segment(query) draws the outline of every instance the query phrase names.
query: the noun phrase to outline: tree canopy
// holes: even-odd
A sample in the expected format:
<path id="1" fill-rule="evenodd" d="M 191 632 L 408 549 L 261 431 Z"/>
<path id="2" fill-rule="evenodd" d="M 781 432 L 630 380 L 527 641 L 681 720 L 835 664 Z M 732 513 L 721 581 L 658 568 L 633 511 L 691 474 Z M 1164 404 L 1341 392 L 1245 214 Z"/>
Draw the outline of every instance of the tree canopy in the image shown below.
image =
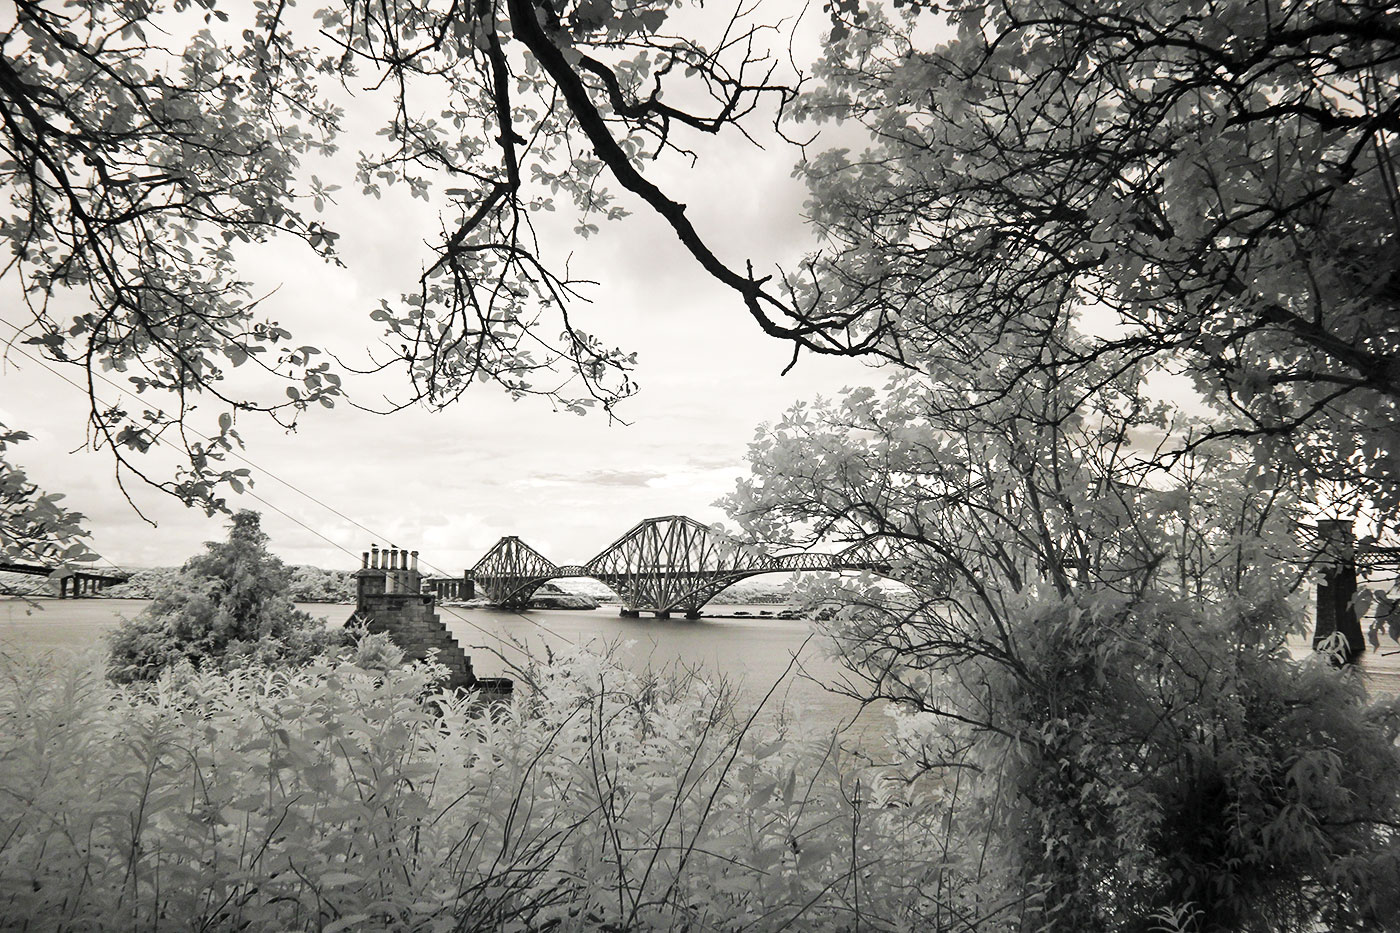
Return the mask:
<path id="1" fill-rule="evenodd" d="M 646 177 L 649 162 L 692 158 L 689 141 L 774 116 L 792 96 L 771 50 L 782 43 L 778 24 L 736 14 L 712 46 L 667 28 L 677 9 L 667 0 L 613 7 L 592 2 L 459 2 L 334 0 L 304 13 L 285 0 L 233 4 L 210 0 L 156 2 L 19 0 L 14 21 L 0 25 L 0 184 L 8 199 L 0 231 L 12 251 L 1 272 L 24 296 L 31 316 L 12 325 L 51 361 L 72 365 L 89 395 L 94 444 L 115 454 L 119 481 L 135 476 L 211 512 L 247 482 L 247 473 L 227 467 L 226 454 L 240 444 L 236 415 L 261 411 L 290 426 L 304 410 L 344 400 L 346 368 L 397 371 L 407 383 L 391 405 L 447 405 L 474 382 L 494 380 L 516 395 L 542 394 L 575 411 L 612 405 L 632 392 L 633 355 L 588 333 L 571 308 L 582 280 L 540 226 L 555 209 L 576 211 L 579 237 L 627 213 L 609 188 L 620 185 L 658 215 L 706 271 L 732 289 L 764 330 L 822 350 L 855 353 L 814 326 L 786 317 L 782 282 L 719 257 L 684 209 Z M 366 362 L 335 366 L 324 348 L 300 342 L 237 268 L 246 243 L 299 240 L 311 258 L 338 263 L 337 234 L 317 217 L 334 196 L 378 197 L 395 185 L 435 204 L 442 220 L 416 280 L 362 312 L 382 324 L 385 337 Z M 337 156 L 351 107 L 384 119 L 374 140 L 353 138 L 359 157 Z M 136 455 L 160 442 L 182 450 L 183 465 L 173 477 L 150 472 Z M 101 383 L 110 379 L 132 396 L 119 404 L 104 401 Z M 237 381 L 232 371 L 247 365 L 265 378 Z"/>
<path id="2" fill-rule="evenodd" d="M 1366 930 L 1392 927 L 1399 908 L 1385 879 L 1395 871 L 1395 703 L 1370 703 L 1344 676 L 1290 659 L 1286 638 L 1302 631 L 1315 546 L 1302 529 L 1323 507 L 1362 508 L 1383 529 L 1396 517 L 1395 310 L 1397 49 L 1391 7 L 1324 3 L 1028 3 L 907 4 L 902 11 L 835 3 L 832 41 L 796 114 L 862 126 L 869 138 L 804 158 L 813 221 L 826 240 L 805 297 L 845 307 L 853 332 L 903 369 L 884 386 L 796 407 L 759 431 L 750 449 L 752 473 L 724 503 L 754 537 L 801 546 L 838 541 L 868 548 L 905 591 L 868 580 L 819 582 L 808 593 L 837 610 L 830 624 L 856 696 L 898 703 L 905 779 L 951 799 L 948 837 L 991 850 L 972 872 L 984 910 L 997 903 L 1012 930 Z M 1159 399 L 1163 375 L 1185 375 L 1214 412 L 1195 419 Z"/>
<path id="3" fill-rule="evenodd" d="M 21 339 L 82 371 L 96 443 L 116 454 L 119 478 L 135 475 L 209 510 L 248 480 L 224 458 L 239 442 L 235 415 L 258 410 L 291 424 L 303 410 L 344 400 L 346 371 L 319 347 L 302 344 L 237 271 L 243 244 L 290 236 L 326 262 L 340 261 L 320 212 L 334 197 L 379 197 L 395 185 L 437 206 L 442 223 L 415 281 L 365 311 L 385 328 L 367 366 L 402 373 L 408 387 L 392 404 L 449 404 L 474 382 L 493 379 L 515 395 L 543 394 L 576 411 L 613 405 L 634 391 L 632 355 L 589 332 L 575 303 L 584 280 L 549 234 L 551 212 L 575 211 L 579 237 L 643 204 L 769 334 L 811 351 L 867 355 L 977 385 L 985 359 L 1023 371 L 1107 360 L 1103 373 L 1142 363 L 1189 379 L 1203 398 L 1232 415 L 1190 438 L 1253 436 L 1262 458 L 1283 460 L 1385 508 L 1395 499 L 1395 225 L 1396 40 L 1390 4 L 1181 1 L 1148 8 L 1129 2 L 866 6 L 843 1 L 829 6 L 833 27 L 810 83 L 782 64 L 786 10 L 741 10 L 705 44 L 684 8 L 661 0 L 615 8 L 585 0 L 486 3 L 338 0 L 305 12 L 284 1 L 61 4 L 23 0 L 0 36 L 0 182 L 11 197 L 2 230 L 14 253 L 4 268 L 30 303 Z M 871 136 L 865 149 L 832 149 L 817 136 L 799 166 L 812 189 L 810 217 L 825 246 L 792 271 L 722 256 L 723 231 L 696 229 L 683 204 L 648 177 L 655 161 L 704 160 L 703 139 L 774 117 L 862 126 Z M 339 154 L 351 105 L 383 123 L 355 159 Z M 159 442 L 184 452 L 176 476 L 150 475 L 135 454 Z M 267 394 L 233 380 L 231 370 L 251 364 L 281 386 Z M 109 373 L 135 394 L 113 407 L 97 389 Z M 88 293 L 84 308 L 61 299 L 68 288 Z M 186 417 L 201 398 L 208 423 Z M 1070 346 L 1067 328 L 1093 338 Z"/>
<path id="4" fill-rule="evenodd" d="M 887 354 L 938 376 L 982 385 L 987 359 L 1026 375 L 1038 369 L 1098 367 L 1106 375 L 1141 364 L 1188 377 L 1198 393 L 1230 418 L 1195 435 L 1258 437 L 1258 457 L 1290 462 L 1315 479 L 1339 481 L 1389 514 L 1397 502 L 1397 378 L 1400 216 L 1395 150 L 1400 82 L 1395 6 L 1389 3 L 1187 0 L 1167 2 L 1023 0 L 1011 3 L 905 4 L 903 12 L 836 4 L 834 37 L 816 71 L 819 85 L 799 99 L 794 112 L 812 121 L 852 120 L 870 132 L 867 148 L 813 150 L 801 165 L 812 189 L 811 214 L 829 247 L 813 261 L 823 299 L 847 308 L 861 334 L 880 334 Z M 940 25 L 946 40 L 927 41 Z M 1086 339 L 1067 343 L 1069 329 Z"/>

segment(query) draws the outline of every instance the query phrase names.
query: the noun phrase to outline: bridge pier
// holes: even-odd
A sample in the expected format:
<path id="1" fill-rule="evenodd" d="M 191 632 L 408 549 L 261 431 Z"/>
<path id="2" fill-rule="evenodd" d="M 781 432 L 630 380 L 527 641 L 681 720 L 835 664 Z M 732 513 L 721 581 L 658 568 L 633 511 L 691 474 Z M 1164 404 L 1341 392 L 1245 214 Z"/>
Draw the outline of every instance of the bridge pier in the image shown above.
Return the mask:
<path id="1" fill-rule="evenodd" d="M 1353 602 L 1357 589 L 1356 545 L 1352 522 L 1347 520 L 1319 520 L 1317 526 L 1322 547 L 1323 577 L 1316 591 L 1316 620 L 1313 641 L 1314 646 L 1336 631 L 1346 638 L 1347 647 L 1343 660 L 1348 663 L 1358 660 L 1366 649 L 1366 643 Z"/>
<path id="2" fill-rule="evenodd" d="M 672 616 L 670 610 L 654 610 L 654 617 L 658 619 L 668 619 Z"/>
<path id="3" fill-rule="evenodd" d="M 0 559 L 0 571 L 46 578 L 47 586 L 52 587 L 56 581 L 57 599 L 79 598 L 100 593 L 109 585 L 127 582 L 130 576 L 118 569 L 108 572 L 89 570 L 80 570 L 66 563 L 53 567 L 37 564 L 18 563 Z"/>
<path id="4" fill-rule="evenodd" d="M 690 620 L 698 620 L 702 618 L 702 612 L 698 609 L 692 609 L 685 612 L 685 619 Z"/>
<path id="5" fill-rule="evenodd" d="M 623 607 L 620 610 L 620 616 L 624 618 L 640 618 L 640 610 Z"/>

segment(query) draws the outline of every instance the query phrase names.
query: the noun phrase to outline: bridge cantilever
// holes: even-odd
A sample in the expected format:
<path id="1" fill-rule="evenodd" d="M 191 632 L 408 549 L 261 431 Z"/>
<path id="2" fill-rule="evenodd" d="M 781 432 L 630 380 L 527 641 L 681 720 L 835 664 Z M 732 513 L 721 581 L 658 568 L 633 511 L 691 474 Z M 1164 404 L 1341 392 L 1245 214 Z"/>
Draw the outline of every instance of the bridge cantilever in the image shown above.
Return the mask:
<path id="1" fill-rule="evenodd" d="M 687 516 L 673 515 L 641 520 L 592 559 L 582 564 L 557 565 L 513 535 L 501 538 L 473 568 L 471 576 L 479 590 L 496 605 L 511 608 L 527 605 L 532 594 L 549 579 L 588 576 L 608 586 L 622 598 L 624 614 L 635 615 L 643 609 L 664 617 L 677 610 L 698 619 L 702 607 L 726 588 L 748 577 L 775 572 L 873 569 L 871 560 L 839 554 L 802 552 L 773 556 L 760 546 L 738 540 Z"/>

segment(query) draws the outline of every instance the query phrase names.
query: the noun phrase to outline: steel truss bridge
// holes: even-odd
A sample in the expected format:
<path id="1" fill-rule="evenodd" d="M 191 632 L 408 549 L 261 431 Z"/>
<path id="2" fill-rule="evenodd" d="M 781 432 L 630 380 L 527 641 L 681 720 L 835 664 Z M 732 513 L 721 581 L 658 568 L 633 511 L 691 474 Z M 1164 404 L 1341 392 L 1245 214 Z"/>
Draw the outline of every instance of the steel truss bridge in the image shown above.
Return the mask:
<path id="1" fill-rule="evenodd" d="M 501 608 L 519 608 L 528 605 L 531 595 L 548 580 L 571 577 L 589 577 L 602 582 L 622 598 L 624 616 L 650 610 L 663 619 L 679 609 L 689 618 L 699 618 L 701 608 L 723 589 L 745 578 L 767 573 L 797 571 L 888 570 L 888 559 L 872 543 L 862 543 L 835 554 L 802 552 L 773 557 L 756 545 L 739 541 L 684 515 L 644 519 L 584 565 L 557 565 L 515 536 L 502 537 L 468 573 L 479 593 Z"/>

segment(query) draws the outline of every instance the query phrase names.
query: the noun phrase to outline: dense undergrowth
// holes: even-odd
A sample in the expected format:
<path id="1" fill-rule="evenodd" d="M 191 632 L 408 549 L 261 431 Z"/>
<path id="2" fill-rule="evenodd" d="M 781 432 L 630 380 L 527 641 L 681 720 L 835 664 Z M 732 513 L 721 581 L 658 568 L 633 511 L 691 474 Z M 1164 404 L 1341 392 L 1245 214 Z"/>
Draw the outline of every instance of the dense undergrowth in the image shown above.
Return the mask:
<path id="1" fill-rule="evenodd" d="M 945 688 L 927 698 L 943 712 L 901 713 L 890 733 L 898 769 L 847 753 L 831 736 L 803 735 L 790 718 L 754 717 L 724 682 L 691 670 L 647 675 L 585 648 L 523 668 L 512 705 L 490 707 L 434 689 L 441 667 L 410 665 L 384 636 L 362 635 L 354 646 L 299 668 L 174 666 L 153 683 L 119 686 L 93 663 L 0 653 L 0 931 L 679 930 L 1160 931 L 1285 930 L 1393 928 L 1397 893 L 1380 883 L 1396 868 L 1396 703 L 1367 706 L 1355 679 L 1320 660 L 1299 665 L 1276 653 L 1209 654 L 1200 629 L 1170 636 L 1200 659 L 1178 678 L 1161 668 L 1158 641 L 1097 661 L 1087 655 L 1094 619 L 1042 614 L 1045 694 L 1010 683 L 994 664 L 963 669 L 986 703 L 999 696 L 1016 731 L 950 728 L 956 697 Z M 1162 705 L 1131 700 L 1146 672 L 1154 674 Z M 1067 923 L 1065 904 L 1085 907 Z"/>
<path id="2" fill-rule="evenodd" d="M 99 671 L 0 655 L 0 927 L 9 930 L 290 930 L 729 929 L 917 927 L 933 900 L 954 904 L 940 808 L 873 805 L 869 775 L 830 742 L 755 732 L 735 711 L 728 688 L 692 675 L 663 678 L 637 675 L 598 655 L 579 652 L 537 670 L 513 707 L 488 710 L 461 699 L 431 698 L 432 668 L 390 666 L 381 644 L 297 670 L 199 673 L 186 666 L 141 689 L 112 685 Z"/>

